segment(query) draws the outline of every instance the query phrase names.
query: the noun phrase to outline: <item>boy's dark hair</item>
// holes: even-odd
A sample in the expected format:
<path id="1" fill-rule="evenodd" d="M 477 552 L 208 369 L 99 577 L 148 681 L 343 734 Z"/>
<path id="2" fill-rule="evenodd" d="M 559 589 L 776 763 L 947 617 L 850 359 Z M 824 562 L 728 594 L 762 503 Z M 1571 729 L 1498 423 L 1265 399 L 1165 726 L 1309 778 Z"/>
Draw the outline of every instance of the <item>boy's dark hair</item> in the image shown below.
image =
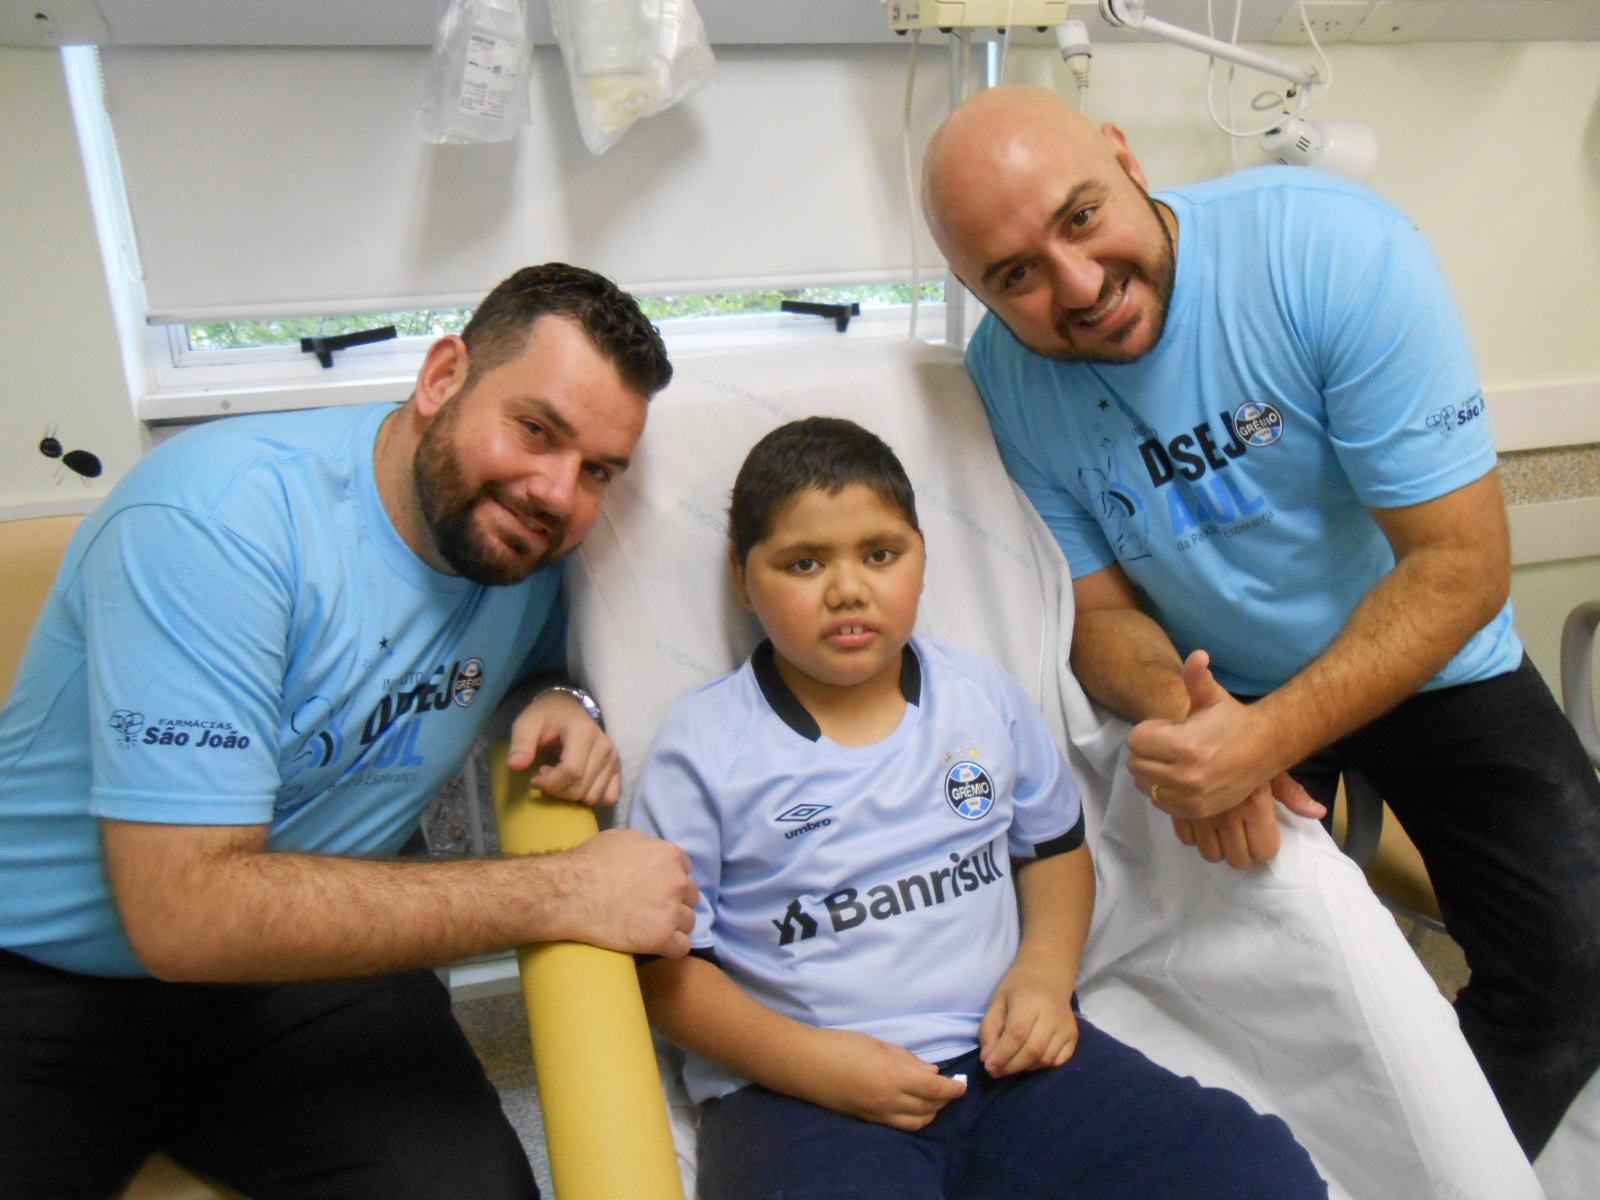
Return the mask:
<path id="1" fill-rule="evenodd" d="M 461 334 L 468 348 L 471 378 L 513 359 L 524 347 L 529 330 L 540 317 L 553 314 L 578 322 L 599 352 L 616 368 L 627 386 L 648 398 L 667 385 L 673 373 L 661 335 L 640 310 L 634 299 L 610 280 L 590 270 L 558 262 L 522 268 L 494 288 L 479 305 Z"/>
<path id="2" fill-rule="evenodd" d="M 785 504 L 811 488 L 833 496 L 854 483 L 864 485 L 901 513 L 913 529 L 919 530 L 913 488 L 899 459 L 883 440 L 853 421 L 826 417 L 812 417 L 782 425 L 758 441 L 747 454 L 734 484 L 729 509 L 729 535 L 739 562 L 744 564 L 752 547 L 769 535 Z"/>

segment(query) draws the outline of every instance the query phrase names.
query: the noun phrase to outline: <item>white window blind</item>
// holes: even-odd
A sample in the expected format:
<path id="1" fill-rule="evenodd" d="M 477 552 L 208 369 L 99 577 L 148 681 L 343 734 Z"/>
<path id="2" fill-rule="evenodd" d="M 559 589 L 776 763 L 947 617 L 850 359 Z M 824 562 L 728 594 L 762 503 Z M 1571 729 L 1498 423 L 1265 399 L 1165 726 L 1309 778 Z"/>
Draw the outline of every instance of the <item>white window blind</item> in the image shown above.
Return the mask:
<path id="1" fill-rule="evenodd" d="M 719 48 L 715 81 L 676 108 L 640 123 L 604 156 L 592 157 L 579 138 L 565 70 L 553 47 L 535 51 L 532 124 L 509 144 L 440 147 L 423 142 L 413 122 L 428 51 L 410 48 L 108 48 L 102 52 L 107 93 L 137 232 L 152 323 L 469 305 L 517 266 L 558 259 L 590 266 L 639 291 L 727 291 L 748 287 L 906 278 L 912 257 L 900 139 L 907 45 L 887 46 Z M 944 70 L 921 71 L 912 140 L 918 154 L 946 104 Z M 941 265 L 918 215 L 919 257 L 930 273 Z"/>

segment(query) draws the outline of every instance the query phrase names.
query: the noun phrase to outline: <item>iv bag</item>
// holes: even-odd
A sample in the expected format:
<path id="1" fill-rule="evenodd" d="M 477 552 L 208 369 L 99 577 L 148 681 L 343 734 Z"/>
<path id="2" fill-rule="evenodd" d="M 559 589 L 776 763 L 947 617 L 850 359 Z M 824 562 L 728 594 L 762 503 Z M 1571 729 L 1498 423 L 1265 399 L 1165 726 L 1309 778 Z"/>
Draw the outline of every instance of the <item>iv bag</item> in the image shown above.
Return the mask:
<path id="1" fill-rule="evenodd" d="M 510 140 L 529 119 L 527 78 L 530 54 L 523 0 L 449 0 L 429 61 L 423 98 L 417 112 L 417 123 L 425 139 L 437 143 L 478 143 Z"/>
<path id="2" fill-rule="evenodd" d="M 551 0 L 551 13 L 570 83 L 581 133 L 590 151 L 598 156 L 611 147 L 638 119 L 662 112 L 710 81 L 715 65 L 704 27 L 692 0 Z"/>

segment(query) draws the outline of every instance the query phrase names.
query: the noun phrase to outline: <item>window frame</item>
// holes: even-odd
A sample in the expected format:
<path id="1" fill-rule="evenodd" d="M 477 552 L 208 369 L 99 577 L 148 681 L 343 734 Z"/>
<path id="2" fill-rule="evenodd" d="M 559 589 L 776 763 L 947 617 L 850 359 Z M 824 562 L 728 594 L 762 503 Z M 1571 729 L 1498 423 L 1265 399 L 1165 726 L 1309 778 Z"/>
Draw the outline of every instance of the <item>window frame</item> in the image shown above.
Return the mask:
<path id="1" fill-rule="evenodd" d="M 323 368 L 315 357 L 287 346 L 197 351 L 190 348 L 183 325 L 147 325 L 144 340 L 148 387 L 133 402 L 138 419 L 156 425 L 243 414 L 407 398 L 433 337 L 409 337 L 340 350 L 331 368 Z M 841 334 L 827 317 L 771 312 L 673 318 L 658 323 L 670 357 L 676 360 L 733 350 L 909 336 L 910 304 L 864 307 Z M 919 306 L 917 335 L 926 341 L 942 340 L 945 322 L 945 301 L 923 301 Z"/>

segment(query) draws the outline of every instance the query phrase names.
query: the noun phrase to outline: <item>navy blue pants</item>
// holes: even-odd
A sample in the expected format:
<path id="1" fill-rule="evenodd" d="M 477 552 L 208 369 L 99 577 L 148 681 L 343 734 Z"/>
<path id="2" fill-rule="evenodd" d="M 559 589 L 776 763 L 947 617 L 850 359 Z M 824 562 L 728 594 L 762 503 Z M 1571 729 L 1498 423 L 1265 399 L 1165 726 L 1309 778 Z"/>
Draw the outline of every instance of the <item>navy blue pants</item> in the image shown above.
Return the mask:
<path id="1" fill-rule="evenodd" d="M 478 1060 L 451 1013 L 447 990 L 431 972 L 357 981 L 260 987 L 104 979 L 58 971 L 0 950 L 0 1196 L 32 1199 L 109 1197 L 157 1149 L 194 1171 L 229 1184 L 254 1200 L 536 1200 L 538 1193 L 527 1159 Z"/>
<path id="2" fill-rule="evenodd" d="M 699 1190 L 703 1200 L 1226 1200 L 1322 1200 L 1328 1189 L 1282 1119 L 1258 1114 L 1239 1096 L 1171 1073 L 1079 1017 L 1080 1042 L 1067 1065 L 994 1080 L 984 1071 L 977 1051 L 942 1066 L 943 1074 L 966 1074 L 968 1089 L 921 1131 L 910 1133 L 851 1117 L 752 1085 L 705 1106 L 699 1141 Z"/>
<path id="3" fill-rule="evenodd" d="M 1349 767 L 1365 773 L 1383 796 L 1425 860 L 1449 933 L 1462 946 L 1472 977 L 1455 1002 L 1461 1026 L 1524 1151 L 1536 1158 L 1578 1092 L 1600 1066 L 1600 784 L 1566 717 L 1526 656 L 1518 670 L 1481 682 L 1421 693 L 1292 771 L 1317 799 L 1332 807 L 1338 776 Z"/>

